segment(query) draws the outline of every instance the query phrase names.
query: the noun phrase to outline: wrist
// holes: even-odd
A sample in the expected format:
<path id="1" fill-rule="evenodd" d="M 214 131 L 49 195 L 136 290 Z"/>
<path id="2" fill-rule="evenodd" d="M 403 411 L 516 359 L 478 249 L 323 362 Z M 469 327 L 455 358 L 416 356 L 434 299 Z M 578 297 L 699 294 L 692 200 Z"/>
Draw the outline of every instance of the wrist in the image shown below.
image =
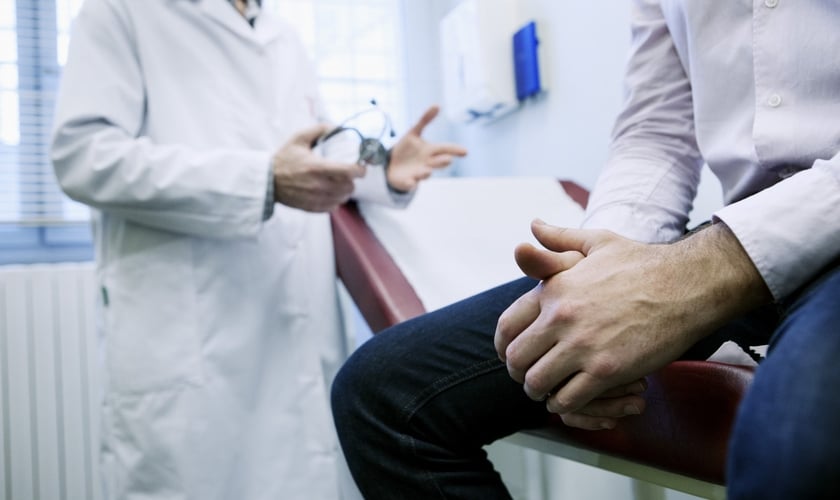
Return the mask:
<path id="1" fill-rule="evenodd" d="M 756 267 L 731 230 L 724 223 L 715 223 L 671 245 L 681 256 L 692 286 L 701 294 L 702 303 L 706 305 L 713 317 L 718 317 L 721 323 L 772 301 L 772 295 Z"/>
<path id="2" fill-rule="evenodd" d="M 411 190 L 406 190 L 400 189 L 396 187 L 391 183 L 390 176 L 390 168 L 392 157 L 392 149 L 386 149 L 385 162 L 383 166 L 385 176 L 386 185 L 390 193 L 397 195 L 405 195 L 410 194 Z"/>

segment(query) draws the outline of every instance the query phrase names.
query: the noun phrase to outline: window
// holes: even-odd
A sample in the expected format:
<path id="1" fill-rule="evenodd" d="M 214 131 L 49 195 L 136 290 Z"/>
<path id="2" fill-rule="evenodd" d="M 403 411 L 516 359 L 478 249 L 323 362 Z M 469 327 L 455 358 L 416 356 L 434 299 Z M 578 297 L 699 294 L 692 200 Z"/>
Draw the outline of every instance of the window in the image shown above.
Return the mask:
<path id="1" fill-rule="evenodd" d="M 0 2 L 0 264 L 92 259 L 88 208 L 66 198 L 57 187 L 49 158 L 49 148 L 54 102 L 61 68 L 66 60 L 71 22 L 84 0 L 18 0 Z M 327 110 L 335 122 L 363 109 L 372 98 L 388 113 L 399 132 L 404 124 L 404 108 L 400 42 L 397 30 L 401 20 L 400 0 L 263 0 L 263 7 L 278 13 L 297 28 L 316 65 Z"/>
<path id="2" fill-rule="evenodd" d="M 57 187 L 49 160 L 49 145 L 52 115 L 60 68 L 66 55 L 69 23 L 83 0 L 61 0 L 41 2 L 19 0 L 0 4 L 0 263 L 23 263 L 91 259 L 91 250 L 87 208 L 67 199 Z"/>
<path id="3" fill-rule="evenodd" d="M 320 90 L 331 119 L 339 121 L 362 109 L 373 99 L 388 113 L 398 131 L 403 130 L 405 110 L 402 79 L 402 49 L 398 30 L 402 19 L 401 0 L 263 0 L 263 7 L 277 13 L 295 27 L 310 53 L 320 80 Z"/>

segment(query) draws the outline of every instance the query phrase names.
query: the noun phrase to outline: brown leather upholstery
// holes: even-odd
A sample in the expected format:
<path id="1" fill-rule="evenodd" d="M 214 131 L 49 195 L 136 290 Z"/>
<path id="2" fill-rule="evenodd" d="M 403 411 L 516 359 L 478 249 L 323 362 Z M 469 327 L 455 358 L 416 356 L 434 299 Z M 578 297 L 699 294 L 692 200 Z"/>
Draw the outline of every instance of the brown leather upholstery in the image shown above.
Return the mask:
<path id="1" fill-rule="evenodd" d="M 649 387 L 645 394 L 648 405 L 644 415 L 624 418 L 615 429 L 608 431 L 584 431 L 567 427 L 555 416 L 548 417 L 545 427 L 529 431 L 529 433 L 714 483 L 724 484 L 725 459 L 729 434 L 738 405 L 752 378 L 753 368 L 712 362 L 694 361 L 677 361 L 648 377 Z M 387 252 L 366 224 L 354 203 L 350 203 L 331 214 L 338 273 L 371 329 L 375 332 L 426 312 L 413 289 Z M 573 182 L 560 181 L 565 190 L 575 201 L 585 207 L 589 192 Z"/>

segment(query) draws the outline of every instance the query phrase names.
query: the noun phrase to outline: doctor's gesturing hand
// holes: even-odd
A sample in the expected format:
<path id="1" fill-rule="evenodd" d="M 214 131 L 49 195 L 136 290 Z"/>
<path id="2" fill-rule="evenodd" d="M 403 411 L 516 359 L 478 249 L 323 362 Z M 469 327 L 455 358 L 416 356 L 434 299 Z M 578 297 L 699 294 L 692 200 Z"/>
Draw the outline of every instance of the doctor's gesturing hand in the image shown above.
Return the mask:
<path id="1" fill-rule="evenodd" d="M 464 157 L 467 153 L 466 149 L 456 144 L 442 143 L 429 143 L 421 137 L 423 130 L 438 115 L 439 109 L 436 105 L 427 109 L 415 125 L 392 147 L 390 162 L 387 172 L 387 181 L 391 188 L 398 191 L 407 192 L 415 189 L 419 182 L 429 177 L 435 169 L 443 168 L 449 165 L 454 157 Z"/>
<path id="2" fill-rule="evenodd" d="M 676 243 L 653 245 L 628 240 L 608 231 L 558 228 L 536 221 L 531 228 L 548 251 L 519 247 L 516 260 L 527 274 L 542 279 L 539 285 L 512 304 L 500 317 L 495 335 L 495 347 L 513 379 L 524 384 L 524 391 L 534 400 L 545 400 L 548 410 L 561 415 L 566 424 L 586 429 L 612 428 L 617 417 L 641 412 L 644 407 L 638 394 L 645 389 L 642 378 L 676 359 L 693 344 L 732 317 L 772 300 L 768 289 L 741 246 L 726 226 L 718 223 Z"/>
<path id="3" fill-rule="evenodd" d="M 312 212 L 326 212 L 334 209 L 349 199 L 354 189 L 353 180 L 365 175 L 365 167 L 354 163 L 340 162 L 325 158 L 312 151 L 312 143 L 330 129 L 331 125 L 321 124 L 304 130 L 292 137 L 273 157 L 274 183 L 275 200 L 284 205 Z"/>
<path id="4" fill-rule="evenodd" d="M 312 144 L 329 132 L 334 126 L 323 124 L 299 132 L 275 154 L 273 160 L 275 200 L 285 205 L 313 212 L 328 212 L 349 200 L 353 192 L 355 179 L 365 176 L 367 167 L 363 164 L 337 161 L 320 155 L 312 150 Z M 415 125 L 392 148 L 386 174 L 388 185 L 397 192 L 411 192 L 423 180 L 431 176 L 433 171 L 450 165 L 454 157 L 464 157 L 467 153 L 466 149 L 456 144 L 444 143 L 431 143 L 422 138 L 423 129 L 438 115 L 439 107 L 429 107 Z"/>

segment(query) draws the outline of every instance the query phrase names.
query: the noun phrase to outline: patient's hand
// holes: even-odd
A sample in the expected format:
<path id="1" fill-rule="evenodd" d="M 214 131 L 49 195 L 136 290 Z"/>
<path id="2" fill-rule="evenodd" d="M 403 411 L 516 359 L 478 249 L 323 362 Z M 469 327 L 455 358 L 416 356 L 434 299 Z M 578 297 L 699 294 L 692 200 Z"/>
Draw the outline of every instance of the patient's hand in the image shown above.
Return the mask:
<path id="1" fill-rule="evenodd" d="M 646 406 L 645 401 L 640 395 L 648 388 L 645 379 L 640 379 L 632 383 L 624 385 L 608 390 L 577 411 L 560 415 L 566 425 L 587 430 L 613 429 L 620 417 L 642 414 Z M 536 279 L 546 279 L 572 267 L 585 257 L 580 252 L 574 251 L 557 252 L 545 249 L 540 249 L 524 242 L 515 249 L 516 262 L 526 275 Z M 532 232 L 541 244 L 547 247 L 554 247 L 554 232 L 546 230 L 547 226 L 534 222 L 532 226 Z"/>
<path id="2" fill-rule="evenodd" d="M 421 137 L 424 128 L 438 115 L 439 107 L 431 106 L 420 119 L 397 143 L 391 151 L 391 157 L 387 173 L 388 184 L 394 189 L 405 192 L 413 190 L 419 182 L 429 177 L 435 169 L 443 168 L 449 165 L 454 157 L 461 157 L 467 154 L 466 149 L 456 144 L 442 143 L 430 143 Z"/>
<path id="3" fill-rule="evenodd" d="M 566 425 L 586 430 L 601 430 L 614 428 L 620 418 L 627 416 L 638 415 L 644 412 L 647 404 L 641 394 L 647 389 L 647 383 L 645 379 L 641 379 L 632 383 L 611 389 L 601 394 L 579 410 L 561 415 L 561 418 Z"/>
<path id="4" fill-rule="evenodd" d="M 536 287 L 519 298 L 500 316 L 494 340 L 497 352 L 506 365 L 512 378 L 523 384 L 526 394 L 534 400 L 545 400 L 549 411 L 562 415 L 578 414 L 611 389 L 630 383 L 659 369 L 677 358 L 696 342 L 733 318 L 772 300 L 772 296 L 756 268 L 731 231 L 724 224 L 716 224 L 674 244 L 660 245 L 638 243 L 607 231 L 541 227 L 555 240 L 548 249 L 558 252 L 576 250 L 586 256 L 570 268 L 542 280 Z"/>

